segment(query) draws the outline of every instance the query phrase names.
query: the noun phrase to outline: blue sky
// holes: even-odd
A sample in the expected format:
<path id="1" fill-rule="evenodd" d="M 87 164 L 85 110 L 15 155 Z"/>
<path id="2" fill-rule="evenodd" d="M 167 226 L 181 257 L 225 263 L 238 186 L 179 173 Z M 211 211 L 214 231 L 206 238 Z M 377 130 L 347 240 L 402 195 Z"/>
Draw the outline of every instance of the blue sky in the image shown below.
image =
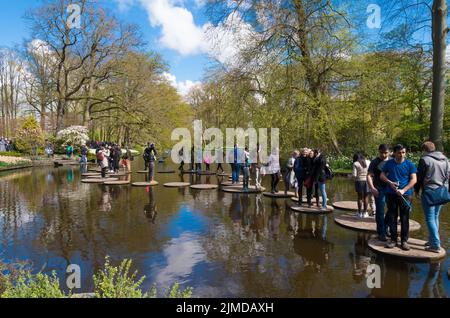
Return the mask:
<path id="1" fill-rule="evenodd" d="M 204 13 L 204 7 L 201 0 L 99 0 L 100 4 L 110 9 L 117 18 L 123 21 L 138 24 L 149 49 L 160 53 L 169 66 L 170 72 L 168 76 L 181 92 L 186 90 L 192 85 L 201 80 L 205 69 L 212 61 L 208 58 L 208 47 L 200 37 L 208 21 Z M 29 36 L 29 28 L 23 17 L 27 10 L 40 5 L 40 1 L 34 0 L 0 0 L 1 5 L 0 16 L 0 47 L 11 47 L 22 44 L 24 39 Z"/>

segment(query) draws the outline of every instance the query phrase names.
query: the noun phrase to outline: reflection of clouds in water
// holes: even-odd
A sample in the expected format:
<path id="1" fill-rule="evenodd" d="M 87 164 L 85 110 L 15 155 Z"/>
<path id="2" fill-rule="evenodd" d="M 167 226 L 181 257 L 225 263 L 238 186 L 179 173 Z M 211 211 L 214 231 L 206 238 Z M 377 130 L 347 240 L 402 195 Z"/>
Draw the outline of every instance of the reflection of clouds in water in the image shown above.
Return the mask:
<path id="1" fill-rule="evenodd" d="M 168 286 L 176 282 L 182 283 L 183 278 L 184 279 L 193 272 L 193 268 L 199 263 L 203 261 L 206 257 L 205 253 L 197 236 L 190 233 L 183 233 L 180 237 L 172 239 L 168 245 L 164 250 L 163 253 L 166 259 L 166 266 L 159 271 L 156 275 L 156 283 L 164 286 Z"/>

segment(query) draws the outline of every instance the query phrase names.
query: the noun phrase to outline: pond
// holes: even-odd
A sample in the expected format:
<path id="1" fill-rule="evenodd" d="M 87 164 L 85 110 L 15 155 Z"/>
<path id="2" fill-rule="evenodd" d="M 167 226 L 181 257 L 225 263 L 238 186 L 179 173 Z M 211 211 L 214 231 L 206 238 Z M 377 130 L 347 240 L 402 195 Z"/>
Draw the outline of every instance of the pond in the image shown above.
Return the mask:
<path id="1" fill-rule="evenodd" d="M 155 284 L 163 289 L 177 282 L 183 287 L 193 287 L 193 297 L 450 297 L 450 284 L 448 276 L 449 258 L 436 263 L 410 263 L 373 254 L 367 246 L 368 235 L 343 228 L 334 223 L 333 215 L 309 216 L 293 212 L 290 208 L 294 203 L 289 199 L 273 200 L 260 195 L 229 194 L 219 190 L 198 191 L 187 188 L 180 189 L 164 188 L 163 183 L 176 181 L 217 184 L 222 178 L 214 176 L 199 176 L 171 174 L 155 174 L 160 186 L 149 188 L 136 188 L 129 186 L 109 186 L 81 183 L 79 167 L 50 167 L 24 170 L 0 174 L 0 259 L 5 262 L 30 261 L 35 271 L 56 272 L 64 284 L 68 264 L 80 264 L 82 275 L 82 288 L 75 292 L 91 292 L 93 288 L 92 274 L 104 265 L 105 256 L 110 256 L 112 263 L 116 264 L 125 258 L 133 258 L 133 270 L 137 270 L 139 276 L 146 275 L 143 290 L 149 289 Z M 353 182 L 346 178 L 336 178 L 326 185 L 331 202 L 356 199 Z M 381 289 L 368 289 L 363 271 L 369 263 L 380 265 L 382 280 Z M 444 248 L 448 251 L 450 244 L 449 206 L 445 206 L 441 219 L 441 236 Z M 411 237 L 427 239 L 427 232 L 420 204 L 415 200 L 412 218 L 422 225 L 421 231 L 411 233 Z M 132 181 L 144 181 L 146 176 L 133 173 Z M 178 169 L 174 166 L 159 164 L 157 170 Z M 143 168 L 142 161 L 135 161 L 132 166 L 135 171 Z M 269 187 L 270 177 L 265 177 L 264 184 Z M 336 210 L 333 214 L 346 213 Z"/>

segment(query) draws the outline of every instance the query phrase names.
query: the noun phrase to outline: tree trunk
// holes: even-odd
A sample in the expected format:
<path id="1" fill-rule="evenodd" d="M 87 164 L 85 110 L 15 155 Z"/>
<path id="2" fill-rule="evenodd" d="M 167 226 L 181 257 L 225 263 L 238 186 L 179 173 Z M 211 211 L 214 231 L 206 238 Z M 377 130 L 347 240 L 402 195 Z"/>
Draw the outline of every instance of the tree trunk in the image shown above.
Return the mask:
<path id="1" fill-rule="evenodd" d="M 432 17 L 433 59 L 433 72 L 432 95 L 432 104 L 430 120 L 430 139 L 435 143 L 438 150 L 443 150 L 443 124 L 445 95 L 445 76 L 446 70 L 445 63 L 446 47 L 447 25 L 446 19 L 447 17 L 447 9 L 446 0 L 434 0 L 433 4 Z"/>

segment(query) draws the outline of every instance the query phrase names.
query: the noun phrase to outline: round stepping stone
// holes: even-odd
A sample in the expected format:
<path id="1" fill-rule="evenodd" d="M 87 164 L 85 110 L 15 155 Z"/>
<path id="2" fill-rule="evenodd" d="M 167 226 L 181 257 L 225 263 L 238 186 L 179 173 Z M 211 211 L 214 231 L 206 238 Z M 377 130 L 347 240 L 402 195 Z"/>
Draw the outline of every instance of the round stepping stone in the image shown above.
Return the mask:
<path id="1" fill-rule="evenodd" d="M 263 191 L 265 191 L 265 188 L 258 189 L 257 190 L 255 186 L 250 186 L 248 190 L 246 191 L 244 191 L 242 186 L 230 186 L 222 189 L 222 191 L 229 193 L 234 193 L 251 194 L 255 194 L 260 193 Z"/>
<path id="2" fill-rule="evenodd" d="M 84 177 L 99 176 L 101 175 L 98 173 L 84 173 L 83 172 L 82 177 Z"/>
<path id="3" fill-rule="evenodd" d="M 159 171 L 156 173 L 163 174 L 172 174 L 176 172 L 173 170 L 169 170 L 167 171 Z"/>
<path id="4" fill-rule="evenodd" d="M 331 206 L 327 206 L 327 208 L 325 209 L 319 208 L 315 206 L 314 206 L 310 208 L 306 206 L 297 206 L 295 207 L 291 207 L 291 209 L 297 212 L 299 212 L 307 214 L 328 214 L 333 212 L 334 210 L 335 209 Z"/>
<path id="5" fill-rule="evenodd" d="M 229 181 L 227 182 L 223 182 L 222 181 L 221 186 L 227 187 L 232 186 L 241 186 L 241 187 L 243 186 L 243 182 L 239 182 L 238 184 L 233 184 L 233 183 Z"/>
<path id="6" fill-rule="evenodd" d="M 118 180 L 120 181 L 106 181 L 105 180 L 104 185 L 129 185 L 130 183 L 130 181 L 124 181 Z"/>
<path id="7" fill-rule="evenodd" d="M 191 170 L 186 170 L 188 171 L 184 171 L 181 173 L 186 174 L 195 174 L 198 172 Z"/>
<path id="8" fill-rule="evenodd" d="M 132 186 L 139 187 L 155 186 L 159 184 L 159 183 L 155 181 L 153 182 L 136 182 L 132 183 Z"/>
<path id="9" fill-rule="evenodd" d="M 190 183 L 180 182 L 173 182 L 169 183 L 165 183 L 164 186 L 166 187 L 177 188 L 182 187 L 186 187 L 191 185 Z"/>
<path id="10" fill-rule="evenodd" d="M 210 190 L 217 189 L 218 187 L 218 185 L 210 184 L 198 184 L 196 185 L 191 185 L 190 188 L 200 190 Z"/>
<path id="11" fill-rule="evenodd" d="M 267 197 L 278 198 L 290 198 L 296 195 L 295 194 L 294 192 L 289 192 L 286 194 L 285 195 L 284 191 L 281 191 L 277 193 L 265 192 L 262 194 Z"/>
<path id="12" fill-rule="evenodd" d="M 342 214 L 334 217 L 334 220 L 337 224 L 350 229 L 360 231 L 374 232 L 375 233 L 377 232 L 376 227 L 376 221 L 374 217 L 364 218 L 359 218 L 354 214 L 350 214 Z M 421 225 L 417 222 L 413 220 L 409 220 L 409 231 L 416 231 L 420 229 Z M 397 227 L 399 233 L 400 233 L 401 227 L 399 223 Z"/>
<path id="13" fill-rule="evenodd" d="M 107 181 L 118 181 L 118 179 L 116 178 L 107 178 L 103 179 L 99 178 L 101 179 L 84 179 L 80 181 L 83 183 L 99 183 L 97 184 L 103 183 Z"/>
<path id="14" fill-rule="evenodd" d="M 216 175 L 216 173 L 211 171 L 201 171 L 201 172 L 197 174 L 201 175 Z"/>
<path id="15" fill-rule="evenodd" d="M 338 209 L 348 211 L 352 211 L 357 212 L 358 210 L 357 202 L 355 201 L 338 201 L 340 202 L 335 202 L 331 205 L 336 209 Z"/>
<path id="16" fill-rule="evenodd" d="M 299 199 L 300 198 L 294 197 L 292 197 L 291 200 L 298 203 Z M 305 195 L 302 200 L 302 203 L 307 203 L 307 198 Z M 316 202 L 315 198 L 312 198 L 311 202 L 313 203 L 311 204 L 315 204 Z M 323 201 L 321 195 L 319 198 L 319 203 L 322 203 Z"/>
<path id="17" fill-rule="evenodd" d="M 223 173 L 217 173 L 217 176 L 228 176 L 229 178 L 230 174 L 224 173 Z"/>
<path id="18" fill-rule="evenodd" d="M 439 253 L 425 251 L 425 241 L 413 238 L 409 238 L 408 243 L 410 250 L 406 252 L 397 246 L 391 249 L 385 247 L 386 242 L 382 242 L 377 239 L 373 239 L 369 240 L 368 245 L 374 252 L 389 256 L 401 258 L 406 260 L 424 262 L 428 262 L 441 259 L 446 256 L 446 252 L 442 247 Z"/>

